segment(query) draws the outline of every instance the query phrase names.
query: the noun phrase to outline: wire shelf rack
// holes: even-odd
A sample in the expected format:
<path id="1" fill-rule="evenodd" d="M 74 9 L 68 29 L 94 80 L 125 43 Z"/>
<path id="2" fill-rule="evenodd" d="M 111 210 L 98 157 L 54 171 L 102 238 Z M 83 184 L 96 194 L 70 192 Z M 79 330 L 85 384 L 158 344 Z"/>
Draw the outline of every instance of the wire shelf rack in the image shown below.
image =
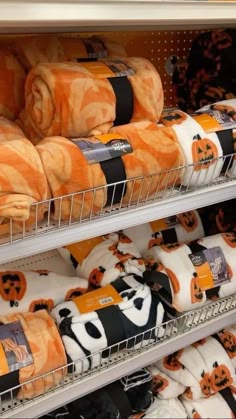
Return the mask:
<path id="1" fill-rule="evenodd" d="M 208 193 L 210 187 L 218 188 L 223 185 L 228 185 L 236 180 L 236 153 L 225 156 L 177 168 L 145 176 L 135 177 L 124 181 L 100 186 L 95 188 L 68 194 L 32 204 L 30 210 L 30 219 L 25 221 L 15 221 L 11 219 L 3 219 L 0 225 L 0 245 L 8 244 L 28 238 L 36 237 L 49 232 L 68 229 L 73 226 L 100 220 L 118 214 L 126 214 L 132 210 L 142 209 L 151 204 L 161 205 L 167 201 L 174 201 L 179 197 L 187 197 L 194 193 Z"/>
<path id="2" fill-rule="evenodd" d="M 104 350 L 94 353 L 88 357 L 79 360 L 63 366 L 46 374 L 24 383 L 25 384 L 32 384 L 33 388 L 36 380 L 40 379 L 44 382 L 49 376 L 52 377 L 59 372 L 62 378 L 60 383 L 44 393 L 36 396 L 29 400 L 24 398 L 24 385 L 20 385 L 0 393 L 0 417 L 11 417 L 11 413 L 18 412 L 19 408 L 26 409 L 32 405 L 35 401 L 44 402 L 46 396 L 51 397 L 61 391 L 61 393 L 67 390 L 67 402 L 71 401 L 75 398 L 81 397 L 86 394 L 86 389 L 83 385 L 90 377 L 93 381 L 94 388 L 90 387 L 90 391 L 103 386 L 103 372 L 110 372 L 113 368 L 113 374 L 109 374 L 111 382 L 122 376 L 122 366 L 127 360 L 131 368 L 132 359 L 136 361 L 133 370 L 138 369 L 193 342 L 219 330 L 224 327 L 231 324 L 235 321 L 236 293 L 234 295 L 211 302 L 200 308 L 186 313 L 155 328 L 146 331 L 139 335 L 135 336 L 111 346 L 105 350 L 106 354 L 104 359 Z M 93 368 L 87 369 L 88 358 L 95 360 Z M 55 407 L 58 407 L 64 403 L 64 398 L 59 397 L 56 402 Z M 76 396 L 70 390 L 77 386 Z M 17 394 L 21 388 L 21 399 L 17 398 Z M 41 409 L 44 414 L 47 410 L 46 405 Z M 197 336 L 198 329 L 201 332 Z"/>

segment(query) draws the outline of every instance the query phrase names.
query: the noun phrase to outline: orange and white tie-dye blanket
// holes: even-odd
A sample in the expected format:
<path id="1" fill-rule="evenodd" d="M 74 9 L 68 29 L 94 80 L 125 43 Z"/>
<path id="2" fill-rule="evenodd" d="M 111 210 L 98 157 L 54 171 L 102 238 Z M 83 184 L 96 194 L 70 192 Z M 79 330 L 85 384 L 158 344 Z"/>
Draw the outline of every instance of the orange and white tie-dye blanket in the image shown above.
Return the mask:
<path id="1" fill-rule="evenodd" d="M 16 37 L 6 37 L 1 39 L 0 43 L 15 55 L 19 61 L 27 71 L 39 63 L 46 62 L 55 62 L 74 61 L 86 58 L 103 58 L 109 56 L 127 56 L 124 47 L 120 44 L 106 37 L 96 36 L 86 36 L 78 37 L 78 35 L 48 35 L 42 34 L 40 35 L 19 35 Z"/>
<path id="2" fill-rule="evenodd" d="M 119 60 L 115 62 L 105 60 L 101 61 L 81 63 L 42 63 L 32 68 L 27 77 L 25 88 L 26 112 L 30 122 L 36 133 L 42 138 L 48 136 L 55 136 L 59 135 L 71 138 L 106 133 L 114 125 L 120 125 L 138 121 L 147 120 L 157 123 L 163 109 L 163 91 L 160 76 L 151 62 L 143 58 L 122 58 L 122 62 Z"/>
<path id="3" fill-rule="evenodd" d="M 64 366 L 67 362 L 64 347 L 60 336 L 54 321 L 49 315 L 46 310 L 41 310 L 34 313 L 18 313 L 6 316 L 0 316 L 0 323 L 5 324 L 19 321 L 22 327 L 32 355 L 33 362 L 19 369 L 19 385 L 28 382 L 20 387 L 17 396 L 20 399 L 30 399 L 42 394 L 46 391 L 60 383 L 67 371 L 66 367 L 60 370 L 59 368 Z M 13 349 L 20 357 L 24 356 L 25 352 L 20 346 L 16 347 L 10 340 L 3 342 L 7 349 Z M 28 381 L 36 378 L 44 374 L 48 374 L 43 378 L 39 378 L 30 383 Z M 0 380 L 5 380 L 7 376 L 1 375 Z"/>
<path id="4" fill-rule="evenodd" d="M 11 218 L 16 221 L 21 221 L 28 220 L 29 223 L 35 221 L 35 207 L 30 208 L 33 203 L 45 200 L 50 197 L 48 185 L 40 157 L 31 142 L 25 138 L 23 133 L 15 123 L 0 116 L 0 216 L 7 219 Z M 40 221 L 47 209 L 46 206 L 40 205 L 36 216 Z"/>
<path id="5" fill-rule="evenodd" d="M 14 55 L 10 53 L 7 49 L 0 49 L 0 115 L 12 120 L 16 118 L 19 112 L 23 109 L 24 105 L 24 89 L 26 74 L 23 68 Z"/>
<path id="6" fill-rule="evenodd" d="M 104 165 L 100 163 L 89 164 L 77 143 L 62 137 L 48 137 L 41 141 L 36 147 L 40 155 L 49 184 L 53 198 L 77 192 L 84 191 L 73 197 L 69 196 L 62 199 L 56 199 L 54 203 L 54 216 L 57 220 L 60 215 L 62 219 L 75 218 L 85 218 L 97 213 L 112 202 L 117 190 L 103 186 L 109 184 L 107 172 L 117 176 L 118 170 L 116 165 L 117 158 L 101 163 L 106 163 L 106 171 L 104 171 Z M 184 165 L 185 161 L 181 147 L 172 128 L 166 127 L 161 127 L 147 121 L 113 128 L 111 133 L 120 135 L 129 142 L 134 151 L 118 158 L 123 170 L 122 174 L 123 178 L 117 178 L 120 183 L 118 196 L 115 203 L 122 201 L 126 205 L 144 199 L 159 191 L 180 181 L 182 174 L 181 170 L 167 171 Z M 130 179 L 138 177 L 138 179 L 125 182 Z M 98 188 L 94 191 L 88 191 L 92 188 Z M 145 175 L 145 180 L 141 179 Z M 167 172 L 159 173 L 166 170 Z"/>

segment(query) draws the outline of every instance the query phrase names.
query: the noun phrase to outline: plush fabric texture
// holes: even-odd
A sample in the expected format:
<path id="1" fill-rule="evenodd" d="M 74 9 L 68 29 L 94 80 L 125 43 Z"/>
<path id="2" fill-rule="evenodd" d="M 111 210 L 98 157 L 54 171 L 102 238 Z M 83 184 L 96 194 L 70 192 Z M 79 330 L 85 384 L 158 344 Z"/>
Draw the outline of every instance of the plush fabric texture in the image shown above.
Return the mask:
<path id="1" fill-rule="evenodd" d="M 126 56 L 124 48 L 122 45 L 112 40 L 102 37 L 93 36 L 89 37 L 79 37 L 60 35 L 25 35 L 2 39 L 0 42 L 12 52 L 23 66 L 27 72 L 34 66 L 40 63 L 49 62 L 55 62 L 74 61 L 86 58 L 94 58 L 93 59 L 106 57 L 111 55 L 116 56 Z"/>
<path id="2" fill-rule="evenodd" d="M 95 63 L 88 62 L 85 68 L 84 63 L 65 62 L 67 63 L 44 63 L 34 66 L 27 75 L 25 88 L 26 111 L 34 129 L 41 137 L 52 136 L 78 137 L 107 133 L 112 126 L 116 118 L 116 109 L 117 99 L 107 73 L 103 70 L 95 74 L 88 68 Z M 122 58 L 123 62 L 134 71 L 133 75 L 127 76 L 128 83 L 130 83 L 133 96 L 133 106 L 130 122 L 145 120 L 158 121 L 163 108 L 163 92 L 160 77 L 154 66 L 145 58 Z M 104 67 L 105 60 L 100 63 Z"/>
<path id="3" fill-rule="evenodd" d="M 182 394 L 183 394 L 186 389 L 186 386 L 180 382 L 177 381 L 173 379 L 165 373 L 158 368 L 155 363 L 148 366 L 148 369 L 152 375 L 153 379 L 152 382 L 152 391 L 154 395 L 154 396 L 158 396 L 158 398 L 165 399 L 170 399 L 178 397 Z"/>
<path id="4" fill-rule="evenodd" d="M 228 327 L 221 330 L 214 335 L 215 338 L 222 344 L 228 355 L 231 360 L 231 361 L 235 368 L 236 368 L 236 325 L 231 325 L 233 326 L 228 326 Z"/>
<path id="5" fill-rule="evenodd" d="M 206 236 L 221 233 L 236 231 L 236 199 L 232 199 L 225 202 L 218 203 L 214 205 L 209 206 L 204 209 L 201 215 L 202 222 L 206 233 Z"/>
<path id="6" fill-rule="evenodd" d="M 169 227 L 169 218 L 152 222 L 146 223 L 132 227 L 126 228 L 122 232 L 132 240 L 142 256 L 145 254 L 148 249 L 154 246 L 167 243 L 180 242 L 186 243 L 200 238 L 204 236 L 204 230 L 202 222 L 197 210 L 193 210 L 178 214 L 172 224 Z"/>
<path id="7" fill-rule="evenodd" d="M 79 277 L 86 278 L 93 287 L 105 286 L 120 277 L 125 276 L 128 274 L 135 274 L 141 276 L 145 269 L 145 264 L 139 252 L 131 239 L 130 239 L 122 233 L 113 233 L 103 237 L 92 239 L 66 246 L 62 249 L 58 249 L 59 253 L 66 259 L 76 267 L 76 271 Z"/>
<path id="8" fill-rule="evenodd" d="M 24 106 L 24 87 L 26 76 L 26 74 L 20 63 L 18 61 L 8 50 L 0 47 L 0 78 L 1 82 L 0 87 L 0 116 L 3 116 L 11 120 L 15 119 Z"/>
<path id="9" fill-rule="evenodd" d="M 161 399 L 155 398 L 154 402 L 147 411 L 143 414 L 141 413 L 136 415 L 132 415 L 129 419 L 162 419 L 167 418 L 165 419 L 174 418 L 188 418 L 187 413 L 184 407 L 178 398 L 166 399 Z"/>
<path id="10" fill-rule="evenodd" d="M 206 133 L 199 123 L 189 115 L 179 110 L 163 112 L 160 122 L 166 126 L 170 126 L 175 132 L 179 142 L 183 149 L 186 163 L 187 166 L 182 181 L 183 186 L 200 185 L 207 184 L 217 178 L 220 174 L 222 170 L 224 161 L 221 157 L 223 156 L 223 152 L 217 133 Z"/>
<path id="11" fill-rule="evenodd" d="M 13 220 L 19 221 L 28 220 L 29 224 L 35 221 L 36 206 L 29 207 L 34 203 L 50 198 L 50 194 L 46 178 L 40 157 L 37 151 L 30 141 L 25 138 L 23 133 L 18 126 L 2 117 L 0 119 L 0 140 L 1 154 L 0 161 L 1 165 L 0 180 L 0 217 L 8 218 L 12 217 Z M 37 214 L 38 220 L 42 219 L 44 214 L 47 210 L 47 204 L 38 205 Z"/>
<path id="12" fill-rule="evenodd" d="M 0 315 L 6 315 L 18 312 L 37 311 L 35 310 L 46 309 L 49 311 L 56 305 L 66 300 L 69 300 L 76 296 L 80 295 L 86 292 L 88 288 L 88 281 L 84 279 L 76 277 L 70 277 L 43 270 L 33 271 L 0 270 Z"/>
<path id="13" fill-rule="evenodd" d="M 110 204 L 114 193 L 116 198 L 113 202 L 113 208 L 120 205 L 120 199 L 123 205 L 134 203 L 147 198 L 163 190 L 168 186 L 172 186 L 181 182 L 182 170 L 178 169 L 167 172 L 178 167 L 185 163 L 184 155 L 173 130 L 167 127 L 157 127 L 155 123 L 142 122 L 138 124 L 130 124 L 114 128 L 114 132 L 123 136 L 127 139 L 133 148 L 133 152 L 107 162 L 107 167 L 111 172 L 114 164 L 120 159 L 120 163 L 124 166 L 124 182 L 121 186 L 120 197 L 116 196 L 117 188 L 113 187 L 106 188 L 107 181 L 100 163 L 89 164 L 79 148 L 74 142 L 62 137 L 48 137 L 41 141 L 36 147 L 41 158 L 53 198 L 79 192 L 73 199 L 69 196 L 61 200 L 56 199 L 54 203 L 55 210 L 52 216 L 57 219 L 60 212 L 62 219 L 74 218 L 81 219 L 97 213 Z M 138 178 L 125 183 L 125 179 Z M 98 188 L 93 192 L 88 190 L 92 188 Z M 167 170 L 168 171 L 161 174 L 159 172 Z M 110 196 L 110 203 L 107 201 Z M 146 177 L 142 181 L 142 176 Z"/>
<path id="14" fill-rule="evenodd" d="M 119 342 L 129 339 L 127 343 L 119 344 L 119 350 L 131 347 L 137 348 L 157 339 L 157 330 L 155 329 L 150 332 L 148 330 L 162 324 L 164 316 L 164 309 L 157 295 L 151 292 L 150 287 L 143 285 L 136 288 L 131 288 L 121 292 L 122 302 L 112 306 L 108 306 L 95 311 L 88 312 L 84 314 L 71 316 L 71 311 L 65 308 L 65 302 L 62 306 L 57 306 L 57 312 L 62 320 L 59 326 L 60 333 L 64 344 L 68 359 L 75 362 L 73 369 L 76 374 L 89 369 L 99 365 L 106 361 L 110 354 L 117 351 Z M 107 350 L 108 347 L 114 345 L 111 350 Z M 134 339 L 131 338 L 140 334 L 142 334 Z M 54 310 L 52 310 L 52 316 L 54 316 Z M 61 307 L 63 311 L 58 310 Z M 114 329 L 114 322 L 116 327 Z"/>
<path id="15" fill-rule="evenodd" d="M 229 99 L 236 96 L 236 82 L 235 78 L 236 66 L 236 33 L 235 29 L 226 29 L 224 30 L 213 30 L 202 33 L 196 37 L 192 44 L 190 52 L 185 63 L 182 62 L 178 63 L 173 76 L 173 82 L 176 92 L 177 102 L 180 108 L 185 111 L 191 113 L 196 110 L 207 104 L 213 103 L 220 100 Z"/>
<path id="16" fill-rule="evenodd" d="M 196 400 L 182 400 L 183 405 L 187 411 L 188 417 L 193 419 L 200 418 L 219 419 L 223 418 L 230 419 L 235 416 L 235 411 L 233 412 L 227 402 L 220 393 L 216 393 L 216 394 L 208 398 Z"/>
<path id="17" fill-rule="evenodd" d="M 18 313 L 5 316 L 0 316 L 0 323 L 5 324 L 13 322 L 20 321 L 31 351 L 33 359 L 33 363 L 21 368 L 19 372 L 19 384 L 22 384 L 27 381 L 35 378 L 41 375 L 46 374 L 63 366 L 66 364 L 66 357 L 64 348 L 59 334 L 54 321 L 49 315 L 46 310 L 41 310 L 34 313 Z M 17 395 L 18 399 L 29 399 L 42 394 L 46 391 L 58 384 L 59 384 L 67 370 L 65 367 L 63 370 L 54 371 L 54 373 L 46 375 L 44 379 L 40 378 L 36 379 L 33 383 L 29 383 L 25 384 L 19 388 Z M 5 380 L 7 376 L 2 375 L 1 380 Z"/>
<path id="18" fill-rule="evenodd" d="M 219 342 L 214 338 L 210 336 L 189 346 L 159 360 L 156 363 L 157 368 L 173 379 L 180 383 L 186 387 L 183 397 L 186 399 L 195 400 L 206 397 L 207 398 L 213 394 L 222 391 L 233 384 L 235 380 L 235 369 L 227 353 Z"/>

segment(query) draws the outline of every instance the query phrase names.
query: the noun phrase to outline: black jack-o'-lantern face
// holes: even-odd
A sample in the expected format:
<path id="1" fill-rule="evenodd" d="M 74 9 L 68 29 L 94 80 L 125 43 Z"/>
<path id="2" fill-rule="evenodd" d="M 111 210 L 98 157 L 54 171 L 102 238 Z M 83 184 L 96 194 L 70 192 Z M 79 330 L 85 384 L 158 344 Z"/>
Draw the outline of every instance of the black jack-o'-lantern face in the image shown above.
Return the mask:
<path id="1" fill-rule="evenodd" d="M 9 301 L 10 307 L 17 306 L 18 306 L 18 302 L 23 298 L 26 290 L 26 279 L 23 273 L 22 272 L 14 271 L 7 271 L 3 272 L 0 272 L 0 294 L 3 300 L 5 301 Z"/>
<path id="2" fill-rule="evenodd" d="M 191 232 L 195 230 L 196 229 L 198 225 L 198 221 L 194 211 L 188 211 L 178 215 L 177 217 L 179 221 L 182 226 L 187 232 Z"/>
<path id="3" fill-rule="evenodd" d="M 236 356 L 236 338 L 233 333 L 225 329 L 219 332 L 218 331 L 218 335 L 222 343 L 222 344 L 227 352 L 229 357 L 232 359 L 233 358 Z"/>
<path id="4" fill-rule="evenodd" d="M 187 117 L 185 113 L 182 111 L 176 109 L 176 110 L 164 112 L 161 116 L 160 121 L 160 123 L 162 123 L 166 126 L 170 126 L 170 127 L 177 124 L 177 125 L 181 124 L 185 121 Z"/>
<path id="5" fill-rule="evenodd" d="M 199 285 L 198 280 L 198 278 L 196 272 L 194 272 L 192 277 L 190 286 L 191 288 L 191 302 L 194 303 L 198 303 L 202 302 L 203 298 L 203 294 L 202 290 Z"/>
<path id="6" fill-rule="evenodd" d="M 177 370 L 184 369 L 184 366 L 179 362 L 179 358 L 181 357 L 183 350 L 183 349 L 176 352 L 165 357 L 164 356 L 163 364 L 166 369 L 174 371 Z"/>
<path id="7" fill-rule="evenodd" d="M 202 379 L 200 381 L 201 392 L 206 396 L 208 397 L 211 393 L 211 377 L 209 373 L 205 373 L 204 370 L 201 375 Z"/>
<path id="8" fill-rule="evenodd" d="M 89 282 L 96 287 L 100 287 L 101 282 L 102 282 L 104 275 L 106 269 L 102 266 L 98 266 L 100 267 L 93 269 L 89 276 Z"/>
<path id="9" fill-rule="evenodd" d="M 155 396 L 160 392 L 162 392 L 168 385 L 169 384 L 167 379 L 166 379 L 162 376 L 157 374 L 153 376 L 152 387 L 152 391 Z"/>
<path id="10" fill-rule="evenodd" d="M 233 379 L 228 369 L 224 364 L 218 365 L 217 361 L 213 364 L 214 370 L 212 371 L 211 378 L 211 386 L 213 390 L 213 391 L 218 392 L 229 386 L 233 383 Z"/>
<path id="11" fill-rule="evenodd" d="M 32 301 L 29 307 L 28 311 L 30 312 L 34 312 L 40 310 L 45 309 L 49 312 L 53 309 L 54 305 L 54 301 L 51 299 L 40 299 Z"/>
<path id="12" fill-rule="evenodd" d="M 208 169 L 211 165 L 215 163 L 215 161 L 218 157 L 218 151 L 216 145 L 208 138 L 202 138 L 198 135 L 197 135 L 193 137 L 192 148 L 192 157 L 194 165 L 194 171 L 200 171 L 198 170 Z"/>
<path id="13" fill-rule="evenodd" d="M 227 232 L 229 233 L 222 233 L 222 237 L 224 240 L 228 245 L 229 246 L 233 248 L 236 248 L 236 233 L 232 232 Z"/>

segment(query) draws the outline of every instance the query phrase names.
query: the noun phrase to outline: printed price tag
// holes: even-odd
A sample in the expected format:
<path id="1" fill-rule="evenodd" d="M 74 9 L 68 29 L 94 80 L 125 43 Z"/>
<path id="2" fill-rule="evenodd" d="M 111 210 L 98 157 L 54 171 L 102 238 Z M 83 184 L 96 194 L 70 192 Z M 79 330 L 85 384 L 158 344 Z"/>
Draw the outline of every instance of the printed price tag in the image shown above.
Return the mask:
<path id="1" fill-rule="evenodd" d="M 96 290 L 75 298 L 73 300 L 82 314 L 98 310 L 105 307 L 117 304 L 123 301 L 122 297 L 119 294 L 111 285 L 107 285 L 106 287 L 100 288 Z"/>
<path id="2" fill-rule="evenodd" d="M 198 280 L 198 284 L 200 288 L 204 291 L 222 285 L 222 284 L 230 282 L 231 278 L 230 277 L 229 272 L 225 258 L 221 248 L 219 247 L 214 247 L 210 249 L 205 249 L 202 251 L 191 254 L 189 256 L 196 270 Z"/>
<path id="3" fill-rule="evenodd" d="M 31 351 L 23 329 L 20 321 L 10 323 L 6 324 L 0 326 L 0 376 L 19 369 L 33 363 L 33 359 Z"/>

